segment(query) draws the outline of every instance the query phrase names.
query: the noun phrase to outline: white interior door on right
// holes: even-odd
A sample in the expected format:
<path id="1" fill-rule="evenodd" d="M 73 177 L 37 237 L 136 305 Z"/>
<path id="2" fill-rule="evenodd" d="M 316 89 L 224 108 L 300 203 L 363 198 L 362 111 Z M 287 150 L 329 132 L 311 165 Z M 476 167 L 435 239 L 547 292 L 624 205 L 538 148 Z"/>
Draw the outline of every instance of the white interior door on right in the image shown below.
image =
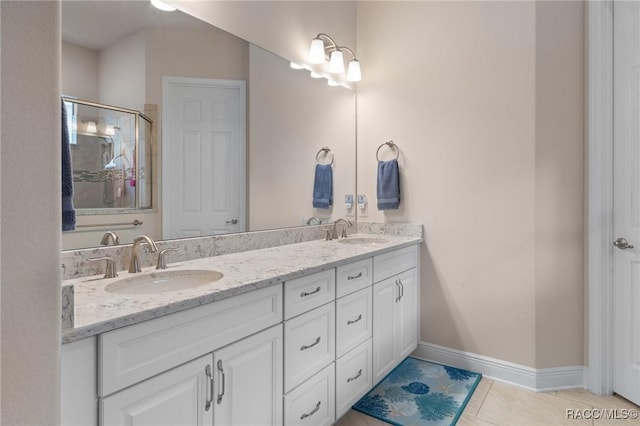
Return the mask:
<path id="1" fill-rule="evenodd" d="M 614 201 L 614 270 L 613 290 L 614 298 L 614 332 L 613 336 L 614 348 L 614 373 L 613 388 L 614 392 L 640 405 L 640 2 L 631 2 L 615 1 L 614 6 L 614 185 L 613 193 Z"/>

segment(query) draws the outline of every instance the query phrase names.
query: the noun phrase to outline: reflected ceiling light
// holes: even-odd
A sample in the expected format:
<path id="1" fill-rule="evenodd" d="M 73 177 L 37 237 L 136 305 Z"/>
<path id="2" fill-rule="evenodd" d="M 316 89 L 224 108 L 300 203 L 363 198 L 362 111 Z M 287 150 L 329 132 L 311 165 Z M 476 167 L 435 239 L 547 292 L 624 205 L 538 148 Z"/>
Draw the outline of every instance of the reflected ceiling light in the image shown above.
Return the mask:
<path id="1" fill-rule="evenodd" d="M 328 86 L 337 87 L 335 86 L 340 86 L 340 84 L 334 80 L 330 79 L 328 79 Z"/>
<path id="2" fill-rule="evenodd" d="M 97 127 L 96 122 L 92 121 L 88 121 L 86 125 L 86 132 L 91 133 L 97 133 Z"/>
<path id="3" fill-rule="evenodd" d="M 290 68 L 298 70 L 304 69 L 305 68 L 301 65 L 294 62 L 290 62 Z"/>
<path id="4" fill-rule="evenodd" d="M 351 55 L 352 59 L 349 63 L 346 77 L 348 81 L 356 82 L 361 80 L 361 74 L 360 65 L 354 52 L 346 46 L 340 46 L 328 35 L 324 33 L 320 33 L 312 40 L 308 56 L 308 61 L 313 64 L 323 64 L 329 56 L 329 72 L 337 74 L 343 73 L 345 69 L 343 52 L 347 52 Z"/>
<path id="5" fill-rule="evenodd" d="M 150 0 L 151 4 L 158 9 L 164 11 L 171 12 L 176 10 L 176 8 L 163 2 L 159 0 Z"/>
<path id="6" fill-rule="evenodd" d="M 311 77 L 317 79 L 322 78 L 324 77 L 320 74 L 314 71 L 310 71 L 310 75 Z"/>

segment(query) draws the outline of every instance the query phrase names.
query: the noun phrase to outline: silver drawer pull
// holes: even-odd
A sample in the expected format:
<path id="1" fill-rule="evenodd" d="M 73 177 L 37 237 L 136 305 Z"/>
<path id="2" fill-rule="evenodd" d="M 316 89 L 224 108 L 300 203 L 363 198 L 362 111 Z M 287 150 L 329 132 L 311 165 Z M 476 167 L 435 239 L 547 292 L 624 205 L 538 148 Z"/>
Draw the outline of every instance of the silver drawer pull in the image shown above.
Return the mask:
<path id="1" fill-rule="evenodd" d="M 300 297 L 304 297 L 320 292 L 321 288 L 319 285 L 314 291 L 308 292 L 302 292 L 300 295 Z"/>
<path id="2" fill-rule="evenodd" d="M 217 399 L 217 403 L 218 405 L 222 403 L 222 400 L 225 393 L 225 375 L 223 367 L 222 360 L 218 360 L 217 365 L 218 371 L 221 376 L 222 392 L 218 394 Z"/>
<path id="3" fill-rule="evenodd" d="M 211 407 L 213 400 L 214 386 L 214 382 L 212 374 L 210 365 L 205 366 L 205 374 L 209 383 L 209 385 L 207 389 L 207 397 L 205 407 L 205 411 L 209 411 Z"/>
<path id="4" fill-rule="evenodd" d="M 300 416 L 300 420 L 302 420 L 313 415 L 314 414 L 319 410 L 321 403 L 321 401 L 318 401 L 314 409 L 308 413 L 305 413 Z"/>
<path id="5" fill-rule="evenodd" d="M 319 336 L 312 344 L 308 345 L 302 345 L 300 349 L 300 351 L 303 351 L 315 346 L 320 343 L 321 337 Z"/>
<path id="6" fill-rule="evenodd" d="M 347 276 L 347 279 L 350 280 L 356 279 L 362 277 L 362 272 L 360 272 L 354 276 Z"/>
<path id="7" fill-rule="evenodd" d="M 362 369 L 360 369 L 356 375 L 347 379 L 347 383 L 348 383 L 357 379 L 362 375 Z"/>
<path id="8" fill-rule="evenodd" d="M 347 321 L 347 325 L 350 325 L 356 323 L 362 319 L 362 314 L 359 314 L 357 318 L 354 320 L 349 320 Z"/>

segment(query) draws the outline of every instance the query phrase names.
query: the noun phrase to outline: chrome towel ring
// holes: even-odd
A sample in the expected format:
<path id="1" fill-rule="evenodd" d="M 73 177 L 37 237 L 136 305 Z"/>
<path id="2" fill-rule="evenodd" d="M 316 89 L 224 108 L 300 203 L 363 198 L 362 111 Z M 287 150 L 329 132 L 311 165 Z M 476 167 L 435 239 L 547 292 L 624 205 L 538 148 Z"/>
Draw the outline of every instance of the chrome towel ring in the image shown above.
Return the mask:
<path id="1" fill-rule="evenodd" d="M 331 161 L 328 165 L 333 165 L 334 161 L 334 154 L 330 148 L 328 147 L 324 147 L 320 149 L 316 155 L 316 163 L 320 164 L 319 162 L 321 154 L 325 154 L 323 155 L 326 156 L 330 155 L 331 157 Z"/>
<path id="2" fill-rule="evenodd" d="M 393 141 L 392 139 L 381 144 L 378 148 L 376 152 L 376 157 L 377 161 L 381 161 L 379 157 L 379 152 L 382 147 L 386 145 L 387 146 L 391 149 L 396 151 L 395 161 L 399 158 L 399 148 Z"/>

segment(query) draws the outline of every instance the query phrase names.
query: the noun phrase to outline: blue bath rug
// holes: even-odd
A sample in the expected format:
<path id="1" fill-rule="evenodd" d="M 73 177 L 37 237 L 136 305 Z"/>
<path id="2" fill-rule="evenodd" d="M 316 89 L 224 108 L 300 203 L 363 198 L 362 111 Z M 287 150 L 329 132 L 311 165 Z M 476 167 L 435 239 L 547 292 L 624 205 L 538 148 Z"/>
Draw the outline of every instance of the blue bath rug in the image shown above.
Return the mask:
<path id="1" fill-rule="evenodd" d="M 415 358 L 409 357 L 403 361 L 391 372 L 373 389 L 355 404 L 352 408 L 368 415 L 397 426 L 422 425 L 434 426 L 455 425 L 481 379 L 481 374 L 465 370 L 433 363 Z"/>

